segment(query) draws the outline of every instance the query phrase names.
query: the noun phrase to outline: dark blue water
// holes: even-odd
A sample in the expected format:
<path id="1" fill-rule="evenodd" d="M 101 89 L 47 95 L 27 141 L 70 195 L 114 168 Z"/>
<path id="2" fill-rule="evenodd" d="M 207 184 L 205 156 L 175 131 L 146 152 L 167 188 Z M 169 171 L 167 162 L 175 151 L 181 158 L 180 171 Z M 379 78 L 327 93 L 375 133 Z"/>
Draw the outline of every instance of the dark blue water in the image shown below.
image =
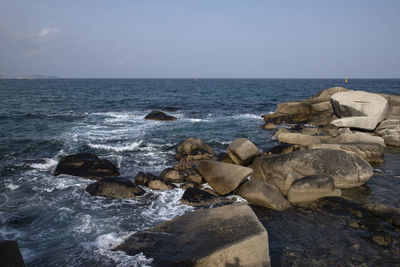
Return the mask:
<path id="1" fill-rule="evenodd" d="M 384 93 L 400 94 L 400 80 L 352 80 L 346 85 L 343 80 L 271 79 L 201 79 L 197 81 L 189 79 L 56 79 L 52 80 L 0 80 L 0 240 L 9 239 L 18 240 L 25 260 L 28 266 L 82 265 L 123 266 L 143 265 L 152 262 L 141 255 L 130 257 L 120 252 L 114 252 L 110 249 L 123 240 L 129 234 L 155 225 L 193 209 L 179 203 L 183 191 L 179 189 L 162 192 L 148 190 L 145 196 L 132 200 L 111 200 L 90 196 L 84 189 L 91 181 L 69 176 L 53 177 L 52 173 L 59 159 L 64 155 L 80 152 L 92 152 L 115 163 L 120 169 L 122 175 L 133 178 L 140 170 L 159 174 L 164 168 L 174 165 L 175 145 L 189 136 L 200 137 L 212 146 L 216 152 L 224 152 L 231 140 L 242 137 L 250 138 L 261 150 L 276 144 L 270 133 L 260 127 L 263 123 L 260 115 L 275 111 L 276 103 L 308 98 L 323 89 L 335 86 L 344 86 L 352 89 Z M 386 181 L 381 178 L 371 179 L 372 192 L 368 199 L 400 208 L 399 198 L 395 192 L 400 189 L 399 180 L 399 154 L 391 153 L 388 162 L 378 167 L 389 173 L 393 179 Z M 152 110 L 161 110 L 174 107 L 177 111 L 168 113 L 179 118 L 174 122 L 147 121 L 142 118 Z"/>

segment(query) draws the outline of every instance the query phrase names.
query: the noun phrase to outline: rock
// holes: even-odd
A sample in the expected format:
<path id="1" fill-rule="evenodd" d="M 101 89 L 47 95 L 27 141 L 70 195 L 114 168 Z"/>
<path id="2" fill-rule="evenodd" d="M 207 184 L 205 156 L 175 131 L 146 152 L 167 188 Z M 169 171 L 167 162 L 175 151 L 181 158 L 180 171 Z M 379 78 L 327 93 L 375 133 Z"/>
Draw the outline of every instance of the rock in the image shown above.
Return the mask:
<path id="1" fill-rule="evenodd" d="M 227 153 L 220 153 L 219 158 L 217 158 L 218 161 L 226 163 L 234 164 L 234 163 L 230 157 Z"/>
<path id="2" fill-rule="evenodd" d="M 295 181 L 290 188 L 288 192 L 288 201 L 292 203 L 307 202 L 311 202 L 316 200 L 320 198 L 327 197 L 341 196 L 341 189 L 335 189 L 334 181 L 332 177 L 324 175 L 313 175 L 304 177 L 299 180 Z"/>
<path id="3" fill-rule="evenodd" d="M 298 101 L 294 102 L 287 102 L 278 104 L 277 107 L 276 111 L 277 113 L 292 114 L 297 114 L 301 113 L 306 114 L 310 114 L 311 112 L 311 105 L 305 101 Z"/>
<path id="4" fill-rule="evenodd" d="M 387 99 L 377 94 L 360 91 L 349 91 L 347 92 L 339 92 L 331 96 L 331 103 L 336 116 L 340 118 L 331 122 L 334 125 L 340 127 L 347 127 L 368 130 L 374 130 L 378 124 L 380 122 L 385 119 L 389 108 Z"/>
<path id="5" fill-rule="evenodd" d="M 87 186 L 86 191 L 90 193 L 91 195 L 107 197 L 108 198 L 130 198 L 142 195 L 146 192 L 141 188 L 128 179 L 123 177 L 108 177 Z"/>
<path id="6" fill-rule="evenodd" d="M 223 195 L 231 192 L 237 188 L 242 182 L 246 180 L 248 176 L 252 174 L 253 171 L 249 168 L 237 165 L 225 163 L 214 161 L 200 161 L 197 168 L 200 174 L 204 179 L 218 194 Z"/>
<path id="7" fill-rule="evenodd" d="M 277 125 L 273 123 L 266 123 L 268 124 L 264 125 L 264 129 L 269 130 L 276 129 L 277 127 Z"/>
<path id="8" fill-rule="evenodd" d="M 313 105 L 319 104 L 322 103 L 330 102 L 331 96 L 339 92 L 345 92 L 350 91 L 349 89 L 341 87 L 334 87 L 326 89 L 320 91 L 315 95 L 309 98 L 308 101 Z"/>
<path id="9" fill-rule="evenodd" d="M 183 158 L 179 160 L 179 163 L 175 164 L 173 168 L 179 171 L 191 169 L 196 169 L 198 164 L 198 161 L 196 160 L 191 160 L 184 158 Z"/>
<path id="10" fill-rule="evenodd" d="M 268 234 L 249 206 L 241 204 L 235 204 L 212 209 L 200 209 L 176 218 L 153 228 L 132 235 L 115 249 L 123 251 L 129 255 L 135 255 L 142 252 L 148 258 L 153 258 L 152 266 L 257 266 L 270 266 L 268 239 Z"/>
<path id="11" fill-rule="evenodd" d="M 379 126 L 377 127 L 376 132 L 376 133 L 384 139 L 384 143 L 387 145 L 392 146 L 400 146 L 400 119 L 389 119 L 381 122 Z"/>
<path id="12" fill-rule="evenodd" d="M 256 145 L 249 140 L 245 138 L 240 138 L 235 140 L 230 143 L 227 149 L 227 153 L 232 161 L 236 164 L 241 165 L 245 165 L 243 166 L 250 164 L 256 157 L 261 155 L 261 154 Z"/>
<path id="13" fill-rule="evenodd" d="M 171 190 L 175 188 L 175 186 L 161 178 L 154 175 L 150 173 L 147 173 L 139 172 L 135 178 L 135 184 L 148 187 L 154 190 Z"/>
<path id="14" fill-rule="evenodd" d="M 160 175 L 160 178 L 164 179 L 164 180 L 169 182 L 180 183 L 185 181 L 185 177 L 177 170 L 173 168 L 166 168 L 168 169 L 164 169 Z"/>
<path id="15" fill-rule="evenodd" d="M 285 154 L 293 152 L 295 149 L 293 145 L 294 144 L 281 143 L 277 145 L 268 149 L 264 152 L 262 153 L 268 156 L 273 155 L 281 154 Z"/>
<path id="16" fill-rule="evenodd" d="M 315 127 L 304 127 L 301 131 L 302 134 L 313 135 L 319 135 L 319 128 Z"/>
<path id="17" fill-rule="evenodd" d="M 57 166 L 53 176 L 57 176 L 61 174 L 64 174 L 82 177 L 95 180 L 99 180 L 106 177 L 110 177 L 119 176 L 118 170 L 116 166 L 108 160 L 98 158 L 96 155 L 89 153 L 80 153 L 78 154 L 70 155 L 62 157 Z"/>
<path id="18" fill-rule="evenodd" d="M 296 133 L 292 133 L 284 131 L 276 131 L 275 136 L 281 144 L 282 143 L 286 143 L 299 145 L 306 146 L 308 145 L 317 143 L 317 144 L 322 142 L 326 139 L 329 139 L 325 136 L 315 136 L 304 134 Z"/>
<path id="19" fill-rule="evenodd" d="M 366 161 L 370 163 L 384 163 L 384 147 L 379 144 L 375 143 L 346 143 L 344 144 L 312 144 L 308 145 L 308 149 L 330 149 L 341 150 L 354 155 L 358 156 Z"/>
<path id="20" fill-rule="evenodd" d="M 153 111 L 144 117 L 146 118 L 144 119 L 149 120 L 167 121 L 174 121 L 178 119 L 172 116 L 168 115 L 161 111 Z"/>
<path id="21" fill-rule="evenodd" d="M 202 140 L 198 138 L 191 137 L 187 139 L 178 144 L 177 148 L 177 152 L 176 156 L 177 160 L 180 160 L 184 158 L 190 160 L 203 160 L 212 159 L 214 156 L 214 152 L 211 147 Z"/>
<path id="22" fill-rule="evenodd" d="M 341 188 L 349 188 L 359 186 L 365 183 L 373 174 L 371 166 L 365 161 L 358 157 L 339 150 L 325 149 L 312 149 L 314 150 L 296 151 L 288 154 L 284 154 L 270 157 L 262 157 L 256 158 L 251 166 L 254 172 L 253 178 L 265 181 L 277 187 L 282 193 L 286 195 L 294 181 L 302 177 L 312 175 L 330 175 L 334 180 L 335 186 Z"/>
<path id="23" fill-rule="evenodd" d="M 245 199 L 252 204 L 260 206 L 279 211 L 284 210 L 290 207 L 290 203 L 285 199 L 279 191 L 272 186 L 263 181 L 257 180 L 249 180 L 241 185 L 237 190 L 236 193 Z"/>
<path id="24" fill-rule="evenodd" d="M 0 242 L 0 266 L 5 267 L 24 267 L 25 265 L 18 245 L 16 241 L 4 241 Z"/>
<path id="25" fill-rule="evenodd" d="M 186 190 L 188 188 L 199 188 L 200 186 L 199 184 L 191 182 L 187 182 L 189 183 L 184 183 L 180 185 L 180 187 L 181 189 Z"/>
<path id="26" fill-rule="evenodd" d="M 336 144 L 357 143 L 373 143 L 383 146 L 381 147 L 385 147 L 384 139 L 378 136 L 374 136 L 367 133 L 359 132 L 355 132 L 349 133 L 345 132 L 345 133 L 340 134 L 337 136 L 326 140 L 326 143 L 332 144 Z"/>
<path id="27" fill-rule="evenodd" d="M 189 182 L 193 182 L 199 184 L 203 183 L 203 180 L 201 176 L 198 172 L 199 171 L 193 170 L 195 169 L 192 169 L 184 171 L 185 180 Z"/>
<path id="28" fill-rule="evenodd" d="M 231 204 L 234 202 L 231 200 L 225 199 L 215 195 L 216 194 L 211 194 L 198 188 L 192 187 L 188 187 L 185 191 L 181 199 L 181 202 L 187 205 L 195 206 L 200 207 L 208 207 L 215 204 L 220 205 L 224 205 Z"/>

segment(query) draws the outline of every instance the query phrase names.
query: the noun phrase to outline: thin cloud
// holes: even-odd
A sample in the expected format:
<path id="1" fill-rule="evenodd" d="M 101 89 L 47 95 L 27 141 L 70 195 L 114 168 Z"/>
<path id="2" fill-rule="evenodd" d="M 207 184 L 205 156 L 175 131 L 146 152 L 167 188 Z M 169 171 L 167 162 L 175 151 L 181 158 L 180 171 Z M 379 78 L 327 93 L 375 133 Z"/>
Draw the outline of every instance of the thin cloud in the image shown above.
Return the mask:
<path id="1" fill-rule="evenodd" d="M 37 35 L 38 38 L 43 38 L 48 36 L 59 32 L 59 29 L 57 28 L 45 28 L 41 29 L 39 33 Z"/>

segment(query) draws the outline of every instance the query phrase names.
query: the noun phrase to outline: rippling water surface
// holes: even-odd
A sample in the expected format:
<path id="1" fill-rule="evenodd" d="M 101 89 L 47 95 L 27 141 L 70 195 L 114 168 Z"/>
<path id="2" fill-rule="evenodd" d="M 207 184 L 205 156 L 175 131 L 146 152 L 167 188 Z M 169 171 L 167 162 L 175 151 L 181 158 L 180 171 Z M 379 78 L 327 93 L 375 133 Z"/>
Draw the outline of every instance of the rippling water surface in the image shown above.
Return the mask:
<path id="1" fill-rule="evenodd" d="M 0 80 L 0 239 L 18 240 L 27 266 L 53 266 L 58 265 L 79 266 L 88 264 L 102 266 L 139 266 L 151 264 L 151 260 L 142 255 L 128 256 L 121 252 L 112 252 L 112 248 L 130 234 L 151 227 L 194 209 L 180 203 L 181 189 L 160 192 L 148 190 L 144 196 L 130 200 L 110 200 L 99 197 L 91 197 L 84 189 L 92 181 L 65 175 L 55 178 L 51 175 L 59 159 L 64 155 L 80 152 L 92 152 L 115 163 L 123 176 L 132 178 L 140 171 L 159 173 L 165 168 L 174 165 L 175 145 L 189 136 L 201 137 L 217 152 L 225 151 L 231 140 L 242 137 L 250 138 L 261 150 L 277 144 L 270 133 L 260 127 L 263 123 L 260 115 L 274 111 L 278 102 L 306 99 L 320 90 L 334 86 L 344 86 L 357 90 L 400 94 L 400 80 L 352 80 L 346 86 L 342 80 L 250 79 L 207 79 L 195 81 L 190 79 L 57 79 L 53 80 Z M 400 172 L 398 151 L 392 151 L 387 155 L 385 164 L 376 167 L 381 172 L 368 182 L 371 192 L 365 197 L 369 201 L 388 204 L 399 208 Z M 170 108 L 177 110 L 169 113 L 179 119 L 173 122 L 144 121 L 144 116 L 153 110 L 164 110 Z M 282 256 L 272 248 L 272 256 L 276 259 Z M 287 237 L 276 246 L 285 242 L 293 242 Z M 310 237 L 297 242 L 308 242 Z M 270 221 L 264 220 L 267 226 Z"/>

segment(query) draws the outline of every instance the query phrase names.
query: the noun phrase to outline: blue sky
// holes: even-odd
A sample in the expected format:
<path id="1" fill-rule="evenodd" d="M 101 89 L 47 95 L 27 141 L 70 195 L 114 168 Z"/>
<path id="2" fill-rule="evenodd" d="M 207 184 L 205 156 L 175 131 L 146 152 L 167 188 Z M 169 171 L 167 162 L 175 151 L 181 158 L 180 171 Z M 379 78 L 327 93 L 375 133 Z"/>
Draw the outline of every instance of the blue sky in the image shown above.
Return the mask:
<path id="1" fill-rule="evenodd" d="M 136 78 L 166 77 L 287 78 L 400 78 L 400 1 L 336 0 L 273 1 L 199 0 L 174 1 L 166 0 L 155 1 L 68 0 L 0 0 L 0 75 L 32 74 L 55 75 L 62 77 L 128 77 Z"/>

